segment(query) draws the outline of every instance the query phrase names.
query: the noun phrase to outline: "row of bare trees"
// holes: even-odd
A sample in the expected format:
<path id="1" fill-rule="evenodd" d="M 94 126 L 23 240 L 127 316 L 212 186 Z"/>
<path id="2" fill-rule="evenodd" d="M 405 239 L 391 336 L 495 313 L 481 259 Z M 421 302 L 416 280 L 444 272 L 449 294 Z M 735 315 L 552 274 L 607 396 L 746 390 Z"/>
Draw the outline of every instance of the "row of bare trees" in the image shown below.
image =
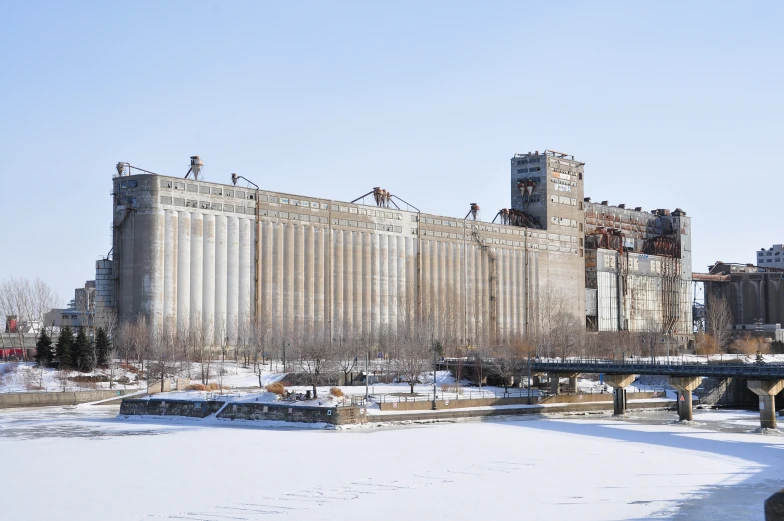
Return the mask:
<path id="1" fill-rule="evenodd" d="M 43 325 L 46 313 L 59 305 L 60 300 L 54 290 L 43 281 L 39 279 L 13 278 L 0 281 L 0 318 L 16 317 L 17 327 L 15 332 L 9 331 L 8 335 L 16 335 L 19 348 L 24 346 L 24 334 L 28 332 L 38 335 Z M 5 323 L 3 323 L 0 333 L 5 332 Z"/>

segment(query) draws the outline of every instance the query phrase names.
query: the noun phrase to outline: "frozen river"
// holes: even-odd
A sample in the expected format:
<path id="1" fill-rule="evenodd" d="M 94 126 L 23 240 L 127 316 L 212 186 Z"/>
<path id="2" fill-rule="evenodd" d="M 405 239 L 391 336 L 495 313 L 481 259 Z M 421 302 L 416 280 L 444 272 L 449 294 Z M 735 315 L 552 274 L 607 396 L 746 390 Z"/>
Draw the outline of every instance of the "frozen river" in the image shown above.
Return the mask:
<path id="1" fill-rule="evenodd" d="M 756 413 L 728 411 L 696 411 L 693 425 L 675 425 L 673 413 L 638 413 L 622 421 L 605 415 L 355 429 L 343 431 L 256 428 L 237 424 L 211 428 L 188 421 L 117 421 L 117 407 L 81 406 L 69 409 L 55 408 L 3 411 L 0 415 L 0 451 L 4 478 L 0 493 L 5 519 L 102 521 L 112 520 L 184 519 L 208 521 L 251 521 L 275 518 L 303 520 L 392 520 L 420 517 L 452 520 L 494 518 L 609 520 L 660 519 L 762 520 L 762 501 L 784 485 L 784 437 L 749 433 L 759 424 Z"/>

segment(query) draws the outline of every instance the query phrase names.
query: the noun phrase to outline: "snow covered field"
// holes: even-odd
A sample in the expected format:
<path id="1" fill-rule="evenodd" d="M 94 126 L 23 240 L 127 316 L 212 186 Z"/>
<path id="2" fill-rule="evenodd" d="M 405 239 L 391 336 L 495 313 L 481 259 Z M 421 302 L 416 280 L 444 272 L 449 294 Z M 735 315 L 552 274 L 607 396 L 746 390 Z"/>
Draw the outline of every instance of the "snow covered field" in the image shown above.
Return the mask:
<path id="1" fill-rule="evenodd" d="M 87 406 L 18 410 L 0 414 L 0 450 L 4 480 L 0 490 L 3 518 L 32 521 L 58 519 L 105 520 L 185 519 L 211 521 L 252 521 L 280 517 L 299 520 L 395 520 L 412 518 L 449 519 L 555 519 L 606 520 L 663 519 L 762 520 L 762 500 L 784 484 L 784 437 L 722 432 L 710 428 L 714 422 L 752 420 L 745 413 L 695 412 L 696 425 L 650 424 L 644 420 L 619 421 L 608 417 L 510 420 L 332 431 L 238 426 L 205 427 L 189 421 L 146 420 L 123 423 L 114 419 L 118 408 Z"/>

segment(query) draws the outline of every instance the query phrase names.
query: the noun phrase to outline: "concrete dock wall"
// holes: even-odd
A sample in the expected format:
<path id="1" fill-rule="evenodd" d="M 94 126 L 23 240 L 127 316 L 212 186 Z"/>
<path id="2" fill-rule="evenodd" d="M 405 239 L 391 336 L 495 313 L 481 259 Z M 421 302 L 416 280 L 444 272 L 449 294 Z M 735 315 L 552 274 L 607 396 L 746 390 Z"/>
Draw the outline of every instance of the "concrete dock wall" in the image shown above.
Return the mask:
<path id="1" fill-rule="evenodd" d="M 613 407 L 613 402 L 588 402 L 584 403 L 565 404 L 558 407 L 546 407 L 542 405 L 522 406 L 518 408 L 490 409 L 449 409 L 426 412 L 424 410 L 404 411 L 397 413 L 388 413 L 381 415 L 369 415 L 367 421 L 371 423 L 405 421 L 425 421 L 459 419 L 464 418 L 525 415 L 612 411 Z M 627 404 L 627 409 L 670 409 L 676 406 L 676 401 L 642 401 Z"/>
<path id="2" fill-rule="evenodd" d="M 119 397 L 129 393 L 136 392 L 136 390 L 97 390 L 95 391 L 50 392 L 6 393 L 0 394 L 0 409 L 11 408 L 50 406 L 77 405 L 75 404 L 104 400 L 115 397 Z"/>
<path id="3" fill-rule="evenodd" d="M 436 401 L 436 409 L 460 409 L 472 407 L 512 405 L 525 405 L 529 404 L 527 397 L 511 397 L 507 398 L 466 399 L 440 400 Z M 545 397 L 531 396 L 531 405 L 545 404 L 613 403 L 613 394 L 578 394 L 576 395 L 564 395 Z M 432 410 L 432 401 L 402 401 L 382 403 L 378 405 L 382 411 L 401 411 Z M 638 399 L 642 400 L 663 397 L 665 393 L 651 392 L 641 392 L 628 395 L 630 399 Z"/>

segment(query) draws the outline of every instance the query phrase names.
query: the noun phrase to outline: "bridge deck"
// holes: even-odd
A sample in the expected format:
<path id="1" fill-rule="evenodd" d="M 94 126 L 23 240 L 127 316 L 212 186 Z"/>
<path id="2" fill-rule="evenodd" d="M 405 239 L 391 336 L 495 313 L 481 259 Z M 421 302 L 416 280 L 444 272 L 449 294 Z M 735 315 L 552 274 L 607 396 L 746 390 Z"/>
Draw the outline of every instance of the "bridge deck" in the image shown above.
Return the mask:
<path id="1" fill-rule="evenodd" d="M 578 361 L 568 361 L 562 362 L 546 362 L 540 361 L 532 362 L 531 369 L 535 372 L 572 373 L 636 374 L 649 375 L 682 376 L 743 377 L 753 379 L 784 379 L 784 364 L 775 363 L 765 364 L 751 363 L 747 364 L 701 363 L 672 363 L 668 364 L 658 363 L 622 362 L 608 360 Z"/>

